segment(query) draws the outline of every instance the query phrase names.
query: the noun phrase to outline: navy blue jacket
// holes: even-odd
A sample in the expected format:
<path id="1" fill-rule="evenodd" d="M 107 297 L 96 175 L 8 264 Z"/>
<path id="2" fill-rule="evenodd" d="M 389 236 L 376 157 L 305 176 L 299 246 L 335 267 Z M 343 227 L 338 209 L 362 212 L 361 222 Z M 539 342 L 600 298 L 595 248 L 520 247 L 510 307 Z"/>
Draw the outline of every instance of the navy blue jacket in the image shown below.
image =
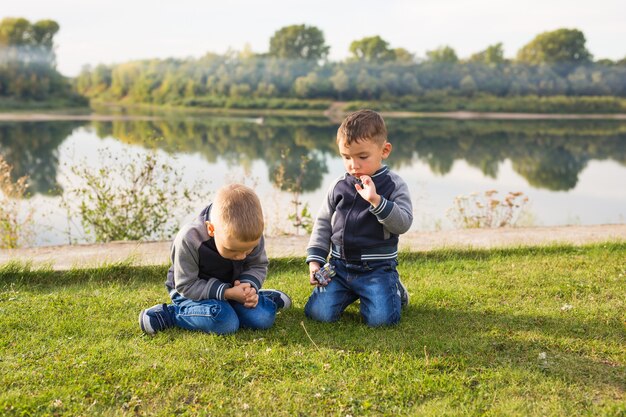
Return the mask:
<path id="1" fill-rule="evenodd" d="M 357 193 L 355 186 L 357 179 L 347 173 L 335 181 L 330 188 L 327 196 L 317 216 L 307 250 L 307 262 L 316 261 L 323 265 L 330 254 L 335 257 L 349 261 L 360 261 L 390 259 L 396 259 L 398 252 L 398 235 L 409 230 L 413 219 L 411 199 L 407 185 L 399 176 L 384 166 L 371 176 L 377 192 L 382 198 L 378 207 L 373 207 Z"/>

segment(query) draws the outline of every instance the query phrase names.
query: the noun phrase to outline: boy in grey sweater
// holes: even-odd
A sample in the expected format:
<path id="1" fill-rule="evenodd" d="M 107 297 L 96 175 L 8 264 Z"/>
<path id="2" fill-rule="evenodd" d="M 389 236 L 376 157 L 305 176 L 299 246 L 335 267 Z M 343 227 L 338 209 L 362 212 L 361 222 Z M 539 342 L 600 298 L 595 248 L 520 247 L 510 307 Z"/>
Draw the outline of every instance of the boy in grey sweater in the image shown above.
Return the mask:
<path id="1" fill-rule="evenodd" d="M 401 306 L 408 304 L 408 293 L 400 281 L 397 270 L 398 236 L 409 230 L 413 219 L 411 198 L 406 183 L 396 174 L 381 163 L 391 154 L 392 146 L 387 140 L 387 132 L 383 118 L 376 112 L 369 110 L 361 110 L 347 116 L 339 128 L 337 135 L 337 144 L 347 172 L 332 184 L 317 216 L 307 250 L 307 261 L 309 268 L 311 285 L 316 286 L 305 307 L 306 317 L 325 322 L 336 321 L 349 304 L 360 299 L 360 312 L 366 324 L 370 326 L 392 325 L 400 320 Z M 335 274 L 329 282 L 319 283 L 314 274 L 326 263 L 328 255 Z"/>
<path id="2" fill-rule="evenodd" d="M 230 184 L 219 189 L 214 202 L 205 208 L 195 220 L 181 228 L 172 244 L 171 255 L 172 265 L 169 269 L 166 284 L 172 304 L 158 304 L 141 312 L 139 316 L 140 327 L 146 334 L 152 334 L 173 326 L 210 333 L 223 334 L 235 332 L 240 328 L 267 329 L 273 325 L 277 309 L 291 306 L 291 299 L 282 291 L 261 289 L 267 273 L 268 259 L 265 252 L 263 232 L 264 224 L 261 203 L 252 189 L 239 184 Z"/>

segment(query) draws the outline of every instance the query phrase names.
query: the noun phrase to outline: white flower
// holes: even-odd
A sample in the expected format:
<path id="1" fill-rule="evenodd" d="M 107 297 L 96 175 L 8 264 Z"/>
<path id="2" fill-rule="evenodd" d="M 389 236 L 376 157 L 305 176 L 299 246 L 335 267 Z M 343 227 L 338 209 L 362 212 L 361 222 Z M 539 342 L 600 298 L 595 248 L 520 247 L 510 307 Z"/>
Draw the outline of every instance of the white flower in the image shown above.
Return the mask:
<path id="1" fill-rule="evenodd" d="M 561 307 L 561 311 L 568 311 L 572 309 L 573 309 L 573 305 L 569 304 L 565 304 Z"/>

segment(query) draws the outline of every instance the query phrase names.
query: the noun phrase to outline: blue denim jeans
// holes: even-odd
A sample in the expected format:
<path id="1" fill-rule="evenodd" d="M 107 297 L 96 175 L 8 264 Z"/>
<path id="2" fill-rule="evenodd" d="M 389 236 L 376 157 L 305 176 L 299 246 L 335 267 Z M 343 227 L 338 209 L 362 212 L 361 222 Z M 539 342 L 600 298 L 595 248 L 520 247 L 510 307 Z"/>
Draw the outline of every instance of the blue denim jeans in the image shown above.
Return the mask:
<path id="1" fill-rule="evenodd" d="M 392 325 L 397 323 L 400 319 L 401 303 L 398 289 L 399 283 L 399 276 L 396 268 L 397 260 L 366 261 L 357 263 L 349 263 L 343 260 L 332 258 L 330 262 L 336 273 L 331 282 L 325 287 L 326 291 L 320 291 L 319 287 L 315 288 L 308 300 L 305 307 L 305 315 L 314 320 L 325 322 L 337 321 L 345 309 L 352 303 L 358 299 L 360 300 L 360 313 L 366 324 L 371 327 Z"/>
<path id="2" fill-rule="evenodd" d="M 208 333 L 225 334 L 236 332 L 239 328 L 258 329 L 268 329 L 274 324 L 277 308 L 274 302 L 261 294 L 259 297 L 257 306 L 253 308 L 248 308 L 237 302 L 233 301 L 210 299 L 195 301 L 184 297 L 173 289 L 168 288 L 173 304 L 168 305 L 168 309 L 176 325 L 184 329 L 204 331 Z"/>

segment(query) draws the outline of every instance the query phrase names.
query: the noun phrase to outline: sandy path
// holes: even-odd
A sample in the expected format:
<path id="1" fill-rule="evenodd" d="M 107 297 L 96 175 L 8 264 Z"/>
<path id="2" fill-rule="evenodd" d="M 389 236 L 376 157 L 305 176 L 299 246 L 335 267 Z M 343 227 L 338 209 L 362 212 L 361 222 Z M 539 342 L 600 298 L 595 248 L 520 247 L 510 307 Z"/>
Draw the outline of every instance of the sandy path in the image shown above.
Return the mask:
<path id="1" fill-rule="evenodd" d="M 492 229 L 476 229 L 429 232 L 412 232 L 401 236 L 401 248 L 413 251 L 426 251 L 443 248 L 478 248 L 511 247 L 553 244 L 557 243 L 579 245 L 596 242 L 615 241 L 626 242 L 626 224 L 612 225 L 572 226 Z M 31 262 L 36 267 L 47 266 L 59 271 L 79 267 L 91 267 L 116 262 L 129 261 L 135 265 L 156 265 L 168 263 L 170 241 L 166 242 L 116 242 L 112 243 L 64 246 L 52 246 L 0 251 L 0 265 L 10 261 Z M 268 254 L 271 258 L 294 256 L 304 256 L 308 238 L 303 236 L 267 237 L 266 242 Z"/>

